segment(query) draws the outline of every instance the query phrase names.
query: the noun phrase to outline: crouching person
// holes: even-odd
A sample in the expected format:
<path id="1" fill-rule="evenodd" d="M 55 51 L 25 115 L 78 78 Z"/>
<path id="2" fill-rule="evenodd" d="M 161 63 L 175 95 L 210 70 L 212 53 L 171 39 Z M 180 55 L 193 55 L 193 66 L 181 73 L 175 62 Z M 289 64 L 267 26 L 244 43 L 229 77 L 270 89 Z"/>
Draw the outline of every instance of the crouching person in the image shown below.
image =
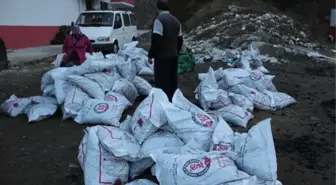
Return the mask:
<path id="1" fill-rule="evenodd" d="M 65 38 L 62 49 L 63 53 L 65 54 L 63 60 L 61 64 L 61 67 L 70 67 L 74 65 L 81 65 L 86 59 L 85 55 L 86 51 L 90 53 L 91 54 L 93 53 L 93 49 L 90 41 L 86 35 L 82 34 L 79 26 L 75 24 L 72 28 L 71 33 Z"/>

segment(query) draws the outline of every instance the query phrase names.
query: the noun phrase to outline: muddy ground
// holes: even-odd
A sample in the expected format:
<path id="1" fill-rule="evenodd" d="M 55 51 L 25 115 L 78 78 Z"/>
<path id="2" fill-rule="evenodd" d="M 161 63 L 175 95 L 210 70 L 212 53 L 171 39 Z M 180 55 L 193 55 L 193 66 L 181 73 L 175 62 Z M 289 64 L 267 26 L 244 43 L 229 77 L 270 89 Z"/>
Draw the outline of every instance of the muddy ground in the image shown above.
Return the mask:
<path id="1" fill-rule="evenodd" d="M 275 112 L 259 111 L 254 112 L 255 118 L 249 123 L 249 127 L 261 120 L 268 117 L 272 117 L 272 126 L 278 161 L 278 178 L 285 185 L 315 185 L 319 184 L 330 185 L 335 183 L 335 99 L 335 66 L 327 63 L 320 63 L 306 57 L 300 57 L 286 56 L 290 62 L 286 64 L 264 64 L 276 76 L 274 82 L 278 90 L 292 95 L 299 103 Z M 79 125 L 72 121 L 61 121 L 61 113 L 59 112 L 51 118 L 38 123 L 28 124 L 25 114 L 12 119 L 0 114 L 0 185 L 7 185 L 79 185 L 83 184 L 83 176 L 77 161 L 78 145 L 83 134 L 82 130 L 87 126 Z M 0 102 L 4 101 L 9 95 L 14 94 L 23 97 L 31 96 L 40 94 L 40 78 L 50 67 L 51 58 L 12 70 L 0 72 Z M 192 93 L 198 83 L 197 78 L 197 72 L 207 72 L 209 64 L 197 65 L 194 72 L 187 73 L 180 75 L 179 85 L 183 92 L 190 100 L 195 101 Z M 213 63 L 212 66 L 216 69 L 224 63 Z M 144 176 L 153 179 L 148 171 Z M 130 113 L 135 109 L 131 109 L 126 112 Z"/>

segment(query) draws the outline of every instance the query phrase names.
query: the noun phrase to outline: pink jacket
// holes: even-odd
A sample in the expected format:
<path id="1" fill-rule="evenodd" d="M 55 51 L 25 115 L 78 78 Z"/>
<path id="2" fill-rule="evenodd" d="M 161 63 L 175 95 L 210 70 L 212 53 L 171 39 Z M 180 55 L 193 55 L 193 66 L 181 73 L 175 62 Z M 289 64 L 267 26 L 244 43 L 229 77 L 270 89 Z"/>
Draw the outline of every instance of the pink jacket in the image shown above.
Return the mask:
<path id="1" fill-rule="evenodd" d="M 80 64 L 82 64 L 86 59 L 85 55 L 86 51 L 86 50 L 91 54 L 93 53 L 93 49 L 91 43 L 88 38 L 87 36 L 83 35 L 77 42 L 75 46 L 74 47 L 73 39 L 71 34 L 69 34 L 65 39 L 63 45 L 62 50 L 66 55 L 63 59 L 62 63 L 63 62 L 66 62 L 68 58 L 74 50 L 76 51 L 78 55 L 80 60 Z"/>

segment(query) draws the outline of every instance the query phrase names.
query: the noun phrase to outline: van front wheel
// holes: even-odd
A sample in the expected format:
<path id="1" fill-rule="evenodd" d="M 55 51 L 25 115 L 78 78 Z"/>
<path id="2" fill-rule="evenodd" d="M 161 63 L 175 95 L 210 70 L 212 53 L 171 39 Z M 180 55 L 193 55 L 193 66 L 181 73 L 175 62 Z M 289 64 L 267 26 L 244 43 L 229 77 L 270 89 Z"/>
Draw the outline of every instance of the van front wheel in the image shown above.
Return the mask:
<path id="1" fill-rule="evenodd" d="M 117 52 L 118 54 L 119 48 L 118 43 L 116 42 L 115 41 L 112 47 L 112 53 L 116 54 Z"/>
<path id="2" fill-rule="evenodd" d="M 134 37 L 133 36 L 132 41 L 137 41 L 136 37 Z"/>

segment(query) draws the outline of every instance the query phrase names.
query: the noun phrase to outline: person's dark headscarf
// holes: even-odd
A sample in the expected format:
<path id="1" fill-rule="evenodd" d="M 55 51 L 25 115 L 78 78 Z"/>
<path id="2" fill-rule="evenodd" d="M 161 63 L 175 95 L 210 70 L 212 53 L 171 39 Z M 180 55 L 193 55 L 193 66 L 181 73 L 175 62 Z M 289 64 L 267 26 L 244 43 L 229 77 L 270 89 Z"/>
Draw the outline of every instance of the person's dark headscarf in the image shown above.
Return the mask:
<path id="1" fill-rule="evenodd" d="M 169 10 L 169 5 L 168 0 L 158 0 L 157 4 L 157 8 L 162 11 L 169 11 L 170 9 Z"/>

